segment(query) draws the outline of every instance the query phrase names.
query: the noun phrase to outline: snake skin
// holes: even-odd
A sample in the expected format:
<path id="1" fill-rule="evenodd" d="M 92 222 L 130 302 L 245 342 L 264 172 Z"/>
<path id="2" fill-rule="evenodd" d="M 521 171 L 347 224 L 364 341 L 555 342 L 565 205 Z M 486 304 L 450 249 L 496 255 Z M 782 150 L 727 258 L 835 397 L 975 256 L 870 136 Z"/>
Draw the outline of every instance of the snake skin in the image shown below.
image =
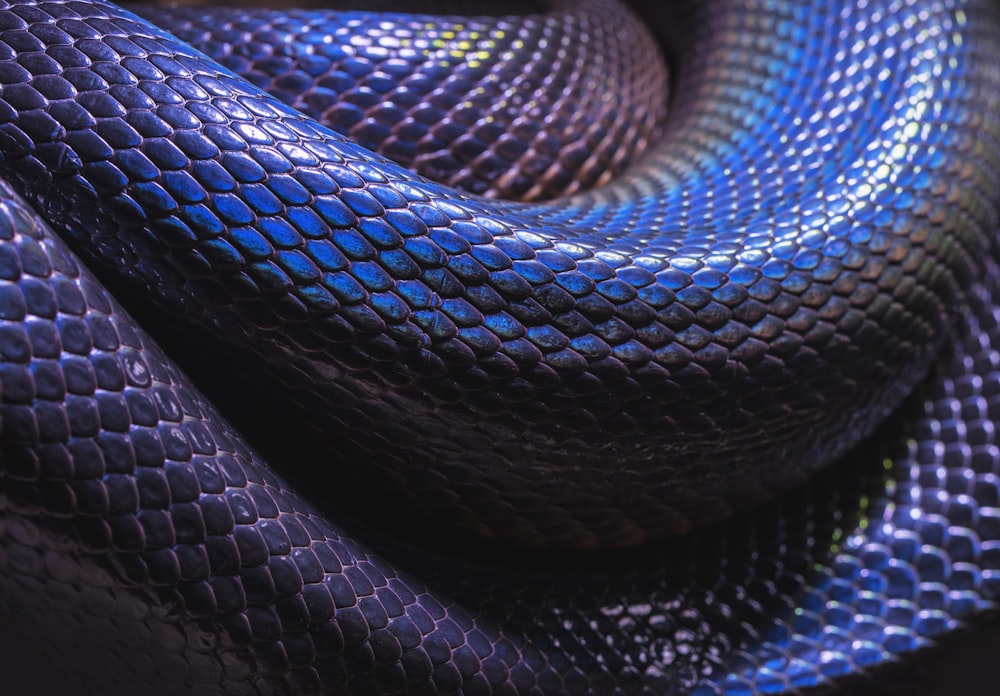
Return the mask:
<path id="1" fill-rule="evenodd" d="M 678 107 L 663 143 L 625 178 L 569 201 L 528 205 L 484 201 L 448 192 L 376 157 L 212 68 L 189 49 L 123 17 L 118 37 L 96 42 L 83 26 L 80 49 L 47 48 L 69 64 L 96 62 L 68 73 L 88 91 L 52 73 L 51 57 L 40 61 L 37 89 L 22 59 L 10 73 L 7 157 L 0 172 L 126 294 L 141 291 L 228 343 L 227 350 L 257 366 L 261 388 L 271 379 L 299 421 L 315 432 L 315 449 L 340 455 L 298 474 L 319 497 L 370 510 L 391 499 L 401 527 L 424 535 L 454 533 L 540 549 L 621 547 L 676 534 L 759 504 L 841 454 L 867 432 L 924 376 L 945 335 L 948 310 L 976 274 L 995 222 L 990 197 L 995 186 L 994 44 L 973 34 L 960 47 L 968 88 L 957 103 L 981 126 L 959 198 L 932 179 L 898 211 L 890 165 L 925 173 L 932 149 L 947 161 L 964 156 L 967 141 L 916 126 L 920 109 L 945 109 L 928 87 L 896 68 L 914 62 L 927 75 L 950 56 L 945 45 L 926 55 L 917 43 L 879 57 L 881 81 L 849 83 L 855 109 L 839 110 L 840 92 L 759 105 L 762 114 L 739 106 L 750 80 L 772 84 L 764 71 L 738 75 L 739 89 L 703 74 L 720 55 L 692 65 L 695 41 L 740 54 L 744 39 L 711 16 L 692 19 L 691 51 L 678 55 Z M 860 48 L 846 41 L 802 81 L 825 85 L 840 74 L 836 51 Z M 817 171 L 802 161 L 832 147 L 847 160 Z M 835 17 L 817 11 L 799 39 L 836 28 Z M 738 107 L 747 125 L 736 140 L 718 124 Z M 780 135 L 769 109 L 802 109 L 784 117 L 793 127 Z M 67 34 L 27 40 L 25 52 L 74 38 Z M 766 142 L 801 141 L 801 150 L 769 151 Z M 753 206 L 738 206 L 744 185 L 763 198 Z M 757 171 L 780 172 L 766 189 L 756 182 Z M 167 54 L 142 57 L 151 40 Z M 696 94 L 708 84 L 719 94 Z"/>
<path id="2" fill-rule="evenodd" d="M 919 666 L 967 632 L 986 641 L 1000 584 L 1000 460 L 994 425 L 1000 418 L 1000 270 L 996 265 L 1000 168 L 1000 18 L 994 2 L 824 4 L 692 2 L 674 21 L 674 95 L 663 143 L 612 183 L 566 201 L 513 204 L 444 191 L 307 121 L 126 12 L 99 2 L 3 3 L 0 9 L 0 332 L 0 531 L 0 613 L 6 633 L 42 660 L 4 663 L 5 672 L 80 693 L 568 693 L 716 694 L 895 687 L 916 693 L 894 665 Z M 228 357 L 287 387 L 283 431 L 340 452 L 267 467 L 47 227 L 57 230 L 125 301 L 144 294 L 185 321 L 151 320 L 197 344 L 216 331 Z M 352 498 L 359 509 L 385 500 L 417 529 L 501 540 L 467 555 L 402 545 L 333 512 Z M 593 553 L 535 554 L 523 548 L 630 547 Z M 899 417 L 856 446 L 902 403 Z"/>
<path id="3" fill-rule="evenodd" d="M 246 9 L 237 16 L 227 9 L 148 5 L 136 8 L 143 16 L 289 105 L 360 144 L 427 178 L 474 193 L 507 199 L 530 200 L 562 196 L 604 184 L 626 169 L 659 136 L 667 105 L 667 73 L 655 41 L 635 16 L 603 3 L 574 2 L 540 16 L 513 16 L 476 19 L 346 12 Z M 607 104 L 630 105 L 623 109 L 608 109 Z"/>

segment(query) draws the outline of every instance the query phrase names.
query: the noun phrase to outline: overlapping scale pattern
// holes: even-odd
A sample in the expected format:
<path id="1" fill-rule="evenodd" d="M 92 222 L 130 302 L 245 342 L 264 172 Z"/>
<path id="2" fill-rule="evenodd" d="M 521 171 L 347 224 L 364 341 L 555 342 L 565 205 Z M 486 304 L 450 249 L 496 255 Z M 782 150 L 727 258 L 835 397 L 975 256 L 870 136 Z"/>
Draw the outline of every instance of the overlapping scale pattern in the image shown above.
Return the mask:
<path id="1" fill-rule="evenodd" d="M 722 525 L 639 549 L 552 558 L 494 548 L 478 559 L 401 546 L 363 530 L 380 554 L 328 519 L 322 492 L 309 486 L 309 503 L 259 460 L 6 184 L 0 196 L 0 487 L 0 599 L 5 629 L 44 661 L 11 668 L 96 693 L 747 693 L 867 687 L 880 694 L 886 675 L 908 693 L 921 684 L 884 668 L 994 613 L 998 584 L 997 315 L 998 17 L 990 3 L 923 4 L 915 1 L 847 9 L 769 1 L 754 8 L 754 33 L 717 3 L 691 4 L 677 19 L 678 102 L 663 145 L 619 182 L 555 205 L 494 203 L 436 188 L 291 112 L 130 15 L 98 2 L 17 3 L 0 8 L 0 168 L 16 188 L 120 288 L 133 284 L 250 355 L 287 384 L 288 410 L 373 471 L 344 471 L 318 460 L 343 496 L 365 500 L 366 491 L 409 516 L 533 546 L 627 546 L 755 506 L 855 443 L 941 357 L 900 421 L 814 482 Z M 280 461 L 290 477 L 317 462 Z"/>
<path id="2" fill-rule="evenodd" d="M 374 554 L 325 519 L 260 462 L 66 249 L 5 189 L 0 214 L 4 404 L 3 610 L 18 636 L 51 660 L 31 681 L 84 693 L 308 693 L 403 693 L 431 689 L 447 693 L 750 693 L 803 688 L 870 667 L 926 645 L 992 607 L 1000 587 L 1000 493 L 995 442 L 998 322 L 994 283 L 976 289 L 961 328 L 967 338 L 950 351 L 914 424 L 895 438 L 889 470 L 878 451 L 868 451 L 761 513 L 641 555 L 591 559 L 546 571 L 522 558 L 509 570 L 408 550 L 399 564 L 425 573 L 426 583 Z"/>
<path id="3" fill-rule="evenodd" d="M 514 205 L 450 194 L 306 120 L 131 16 L 97 4 L 14 5 L 5 16 L 7 56 L 2 92 L 6 116 L 0 126 L 4 173 L 90 258 L 223 339 L 273 374 L 320 446 L 364 467 L 330 461 L 323 476 L 372 493 L 368 506 L 392 496 L 412 529 L 420 523 L 532 547 L 625 546 L 679 532 L 748 508 L 828 462 L 864 434 L 924 375 L 947 324 L 945 314 L 977 271 L 997 214 L 989 200 L 997 179 L 993 42 L 963 31 L 965 10 L 909 11 L 918 39 L 883 45 L 875 38 L 899 35 L 904 17 L 873 30 L 864 14 L 761 4 L 760 35 L 786 35 L 728 78 L 709 80 L 716 56 L 748 55 L 759 48 L 710 6 L 677 20 L 687 36 L 678 46 L 678 107 L 662 145 L 622 180 L 562 203 Z M 931 78 L 946 65 L 961 86 L 943 95 Z M 862 75 L 842 71 L 846 59 L 873 67 Z M 957 123 L 976 123 L 976 137 L 955 136 Z M 747 177 L 758 177 L 755 192 L 742 204 Z"/>
<path id="4" fill-rule="evenodd" d="M 509 17 L 513 6 L 497 6 L 502 16 L 482 19 L 431 15 L 368 14 L 355 12 L 248 10 L 236 16 L 228 9 L 150 6 L 137 8 L 146 17 L 301 112 L 423 176 L 474 193 L 518 200 L 552 198 L 604 184 L 620 173 L 659 136 L 666 110 L 667 74 L 654 41 L 633 16 L 604 3 L 559 3 L 547 14 Z M 629 105 L 627 109 L 607 108 L 608 104 Z"/>

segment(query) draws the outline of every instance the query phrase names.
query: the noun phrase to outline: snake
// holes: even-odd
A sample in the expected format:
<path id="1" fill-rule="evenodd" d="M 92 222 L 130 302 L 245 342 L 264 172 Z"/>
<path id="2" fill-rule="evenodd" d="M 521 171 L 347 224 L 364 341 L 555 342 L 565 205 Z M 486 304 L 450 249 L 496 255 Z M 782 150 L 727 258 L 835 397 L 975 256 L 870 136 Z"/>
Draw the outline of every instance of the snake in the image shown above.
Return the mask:
<path id="1" fill-rule="evenodd" d="M 284 694 L 569 694 L 950 693 L 989 673 L 1000 583 L 1000 267 L 1000 8 L 985 0 L 679 2 L 661 25 L 668 68 L 654 67 L 655 41 L 625 32 L 637 15 L 612 3 L 588 2 L 489 18 L 169 9 L 149 13 L 186 41 L 104 0 L 2 0 L 0 25 L 0 664 L 15 693 Z M 465 120 L 457 151 L 485 142 L 450 174 L 465 193 L 393 162 L 418 153 L 400 134 L 440 140 Z M 561 83 L 590 66 L 598 104 L 626 120 L 579 119 L 584 134 L 558 140 L 578 112 Z M 497 125 L 513 98 L 495 77 L 507 60 L 548 125 Z M 399 130 L 337 95 L 339 79 L 369 75 L 364 105 L 398 118 Z M 619 71 L 635 74 L 649 108 L 621 105 Z M 274 46 L 309 44 L 288 78 L 264 74 L 292 62 Z M 300 112 L 338 110 L 343 135 Z M 405 74 L 401 64 L 434 51 L 432 69 Z M 619 43 L 612 59 L 589 53 L 599 35 Z M 482 172 L 499 177 L 502 198 L 481 187 Z M 389 132 L 385 157 L 363 139 Z M 650 82 L 666 84 L 670 98 L 647 96 Z M 452 154 L 422 158 L 438 171 Z M 364 63 L 399 48 L 369 73 Z M 259 88 L 270 82 L 292 107 Z"/>

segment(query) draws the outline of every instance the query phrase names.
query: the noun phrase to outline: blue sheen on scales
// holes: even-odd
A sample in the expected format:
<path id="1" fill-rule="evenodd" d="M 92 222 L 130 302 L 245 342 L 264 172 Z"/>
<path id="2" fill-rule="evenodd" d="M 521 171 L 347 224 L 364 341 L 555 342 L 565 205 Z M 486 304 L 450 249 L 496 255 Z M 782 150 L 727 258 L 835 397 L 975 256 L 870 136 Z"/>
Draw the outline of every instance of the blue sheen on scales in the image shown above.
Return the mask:
<path id="1" fill-rule="evenodd" d="M 597 2 L 493 19 L 248 11 L 148 10 L 156 21 L 280 97 L 416 168 L 416 174 L 315 122 L 133 14 L 101 1 L 4 3 L 0 13 L 0 437 L 0 608 L 53 669 L 93 693 L 763 693 L 880 686 L 888 668 L 995 613 L 1000 553 L 996 241 L 1000 180 L 1000 15 L 991 2 L 738 3 L 716 0 L 679 6 L 667 29 L 671 96 L 655 44 L 628 9 Z M 144 331 L 167 344 L 249 436 L 228 424 Z M 568 85 L 582 74 L 605 111 L 586 117 Z M 141 330 L 77 258 L 83 259 L 147 328 Z M 540 128 L 520 118 L 514 101 L 551 117 Z M 598 36 L 619 43 L 609 59 L 594 53 Z M 474 190 L 469 194 L 426 180 L 422 171 Z M 646 106 L 620 107 L 630 93 Z M 300 34 L 279 41 L 290 21 Z M 468 45 L 455 56 L 444 39 Z"/>

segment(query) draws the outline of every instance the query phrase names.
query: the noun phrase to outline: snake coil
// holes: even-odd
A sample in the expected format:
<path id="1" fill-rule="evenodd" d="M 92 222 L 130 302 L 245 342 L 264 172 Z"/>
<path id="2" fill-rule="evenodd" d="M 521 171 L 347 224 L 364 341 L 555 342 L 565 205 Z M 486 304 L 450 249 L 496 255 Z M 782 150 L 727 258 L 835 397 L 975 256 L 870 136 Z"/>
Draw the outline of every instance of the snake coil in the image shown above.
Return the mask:
<path id="1" fill-rule="evenodd" d="M 606 155 L 625 171 L 610 181 L 585 158 L 558 150 L 538 186 L 512 174 L 505 183 L 533 197 L 565 183 L 570 160 L 602 186 L 564 198 L 517 203 L 463 194 L 424 179 L 309 120 L 137 16 L 99 0 L 0 2 L 0 620 L 33 654 L 80 689 L 97 693 L 557 693 L 730 694 L 878 685 L 895 664 L 992 615 L 1000 585 L 1000 375 L 996 230 L 1000 219 L 1000 11 L 989 1 L 783 2 L 691 2 L 674 17 L 671 108 L 659 143 L 633 163 Z M 272 470 L 128 315 L 79 258 L 135 308 L 196 346 L 215 340 L 243 365 L 249 397 L 283 400 L 265 419 L 287 439 Z M 590 38 L 636 21 L 626 9 L 587 2 L 549 15 L 504 18 L 495 30 L 473 27 L 483 53 L 521 25 L 563 48 L 552 27 L 571 26 Z M 490 545 L 479 560 L 387 542 L 378 532 L 333 519 L 339 504 L 403 519 L 417 537 L 445 534 Z M 640 126 L 594 125 L 594 142 L 651 141 L 659 126 L 639 118 Z M 475 134 L 500 143 L 456 176 L 465 181 L 514 149 L 487 122 Z M 265 13 L 221 30 L 273 39 L 283 20 Z M 385 39 L 388 19 L 296 20 L 334 22 Z M 649 56 L 649 40 L 620 36 L 621 52 Z M 550 140 L 531 130 L 530 165 Z M 178 33 L 203 31 L 177 9 Z M 857 448 L 901 404 L 903 415 Z M 566 550 L 558 568 L 534 551 Z M 420 91 L 415 77 L 394 98 Z M 327 54 L 308 53 L 317 73 Z"/>

